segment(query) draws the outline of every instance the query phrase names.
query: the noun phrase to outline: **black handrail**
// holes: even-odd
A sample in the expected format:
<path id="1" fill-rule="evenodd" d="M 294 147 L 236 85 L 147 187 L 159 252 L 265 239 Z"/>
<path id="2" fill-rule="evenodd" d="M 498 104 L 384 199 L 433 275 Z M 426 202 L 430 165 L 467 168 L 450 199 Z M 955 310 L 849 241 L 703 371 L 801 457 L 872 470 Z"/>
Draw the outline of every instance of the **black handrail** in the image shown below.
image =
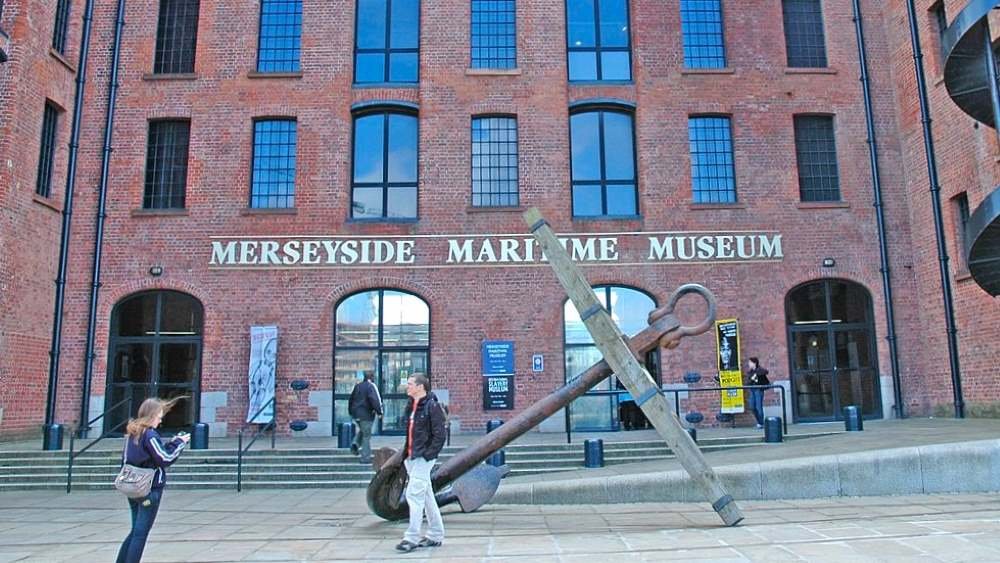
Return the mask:
<path id="1" fill-rule="evenodd" d="M 264 431 L 271 430 L 271 449 L 275 449 L 275 442 L 277 411 L 275 397 L 273 397 L 263 405 L 249 420 L 255 420 L 268 406 L 275 405 L 272 420 L 257 429 L 249 443 L 244 448 L 243 443 L 243 437 L 244 429 L 241 428 L 238 432 L 237 471 L 237 480 L 236 484 L 237 492 L 241 492 L 242 476 L 243 453 L 251 447 Z"/>
<path id="2" fill-rule="evenodd" d="M 778 389 L 781 399 L 783 435 L 788 435 L 788 422 L 786 412 L 786 403 L 785 390 L 783 386 L 774 384 L 768 385 L 744 386 L 712 387 L 706 387 L 682 389 L 665 389 L 660 391 L 663 393 L 672 392 L 675 396 L 674 404 L 677 417 L 680 418 L 680 404 L 679 393 L 686 393 L 704 391 L 721 391 L 737 389 Z"/>
<path id="3" fill-rule="evenodd" d="M 99 437 L 78 452 L 74 453 L 75 438 L 76 434 L 75 432 L 70 433 L 70 444 L 68 456 L 67 475 L 67 482 L 66 491 L 68 495 L 71 491 L 72 473 L 74 460 L 99 442 L 117 430 L 128 422 L 128 416 L 123 421 L 102 433 Z M 126 403 L 128 404 L 128 412 L 131 413 L 132 399 L 131 395 L 127 398 L 122 400 L 105 410 L 103 413 L 86 423 L 85 427 L 89 429 L 93 423 L 103 418 L 111 411 Z"/>

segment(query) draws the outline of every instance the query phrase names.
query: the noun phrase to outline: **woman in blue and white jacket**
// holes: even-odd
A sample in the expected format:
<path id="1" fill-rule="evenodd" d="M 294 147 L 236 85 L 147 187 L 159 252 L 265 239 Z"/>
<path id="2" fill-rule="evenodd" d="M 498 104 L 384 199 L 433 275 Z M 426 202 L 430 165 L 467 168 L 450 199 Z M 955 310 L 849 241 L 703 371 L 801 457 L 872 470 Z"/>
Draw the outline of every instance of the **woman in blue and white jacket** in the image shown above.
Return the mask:
<path id="1" fill-rule="evenodd" d="M 127 425 L 124 458 L 130 465 L 156 469 L 150 493 L 144 498 L 128 499 L 131 512 L 131 530 L 122 543 L 117 558 L 117 563 L 139 563 L 150 531 L 157 514 L 166 480 L 166 468 L 175 462 L 190 439 L 188 435 L 180 435 L 165 444 L 156 429 L 160 424 L 164 415 L 184 396 L 167 401 L 156 398 L 147 398 L 140 406 L 136 418 L 131 419 Z"/>

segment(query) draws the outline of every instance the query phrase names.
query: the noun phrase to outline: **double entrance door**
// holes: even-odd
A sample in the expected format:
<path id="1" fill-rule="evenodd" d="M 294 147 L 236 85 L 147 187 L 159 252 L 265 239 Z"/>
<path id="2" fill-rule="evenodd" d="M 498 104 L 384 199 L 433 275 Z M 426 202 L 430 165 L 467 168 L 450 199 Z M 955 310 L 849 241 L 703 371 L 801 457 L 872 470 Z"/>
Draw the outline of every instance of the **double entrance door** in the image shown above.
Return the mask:
<path id="1" fill-rule="evenodd" d="M 871 306 L 866 292 L 858 286 L 842 281 L 817 282 L 799 291 L 793 291 L 790 304 L 789 345 L 793 401 L 797 422 L 843 420 L 843 406 L 856 405 L 865 417 L 882 417 L 876 354 L 871 319 Z M 805 300 L 799 303 L 793 302 L 797 297 Z"/>

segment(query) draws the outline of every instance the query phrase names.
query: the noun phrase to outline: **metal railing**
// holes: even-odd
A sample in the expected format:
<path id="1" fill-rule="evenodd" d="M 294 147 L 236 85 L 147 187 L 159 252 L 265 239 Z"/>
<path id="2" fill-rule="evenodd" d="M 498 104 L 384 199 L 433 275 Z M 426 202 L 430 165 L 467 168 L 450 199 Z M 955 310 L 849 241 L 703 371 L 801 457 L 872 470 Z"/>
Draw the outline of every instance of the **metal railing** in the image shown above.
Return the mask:
<path id="1" fill-rule="evenodd" d="M 739 389 L 744 390 L 751 390 L 755 389 L 760 390 L 776 389 L 779 391 L 781 404 L 782 416 L 783 436 L 788 434 L 788 419 L 786 407 L 786 401 L 785 390 L 783 386 L 774 384 L 763 386 L 740 386 L 718 387 L 706 387 L 683 389 L 671 389 L 661 390 L 661 393 L 674 393 L 674 406 L 676 415 L 680 420 L 680 399 L 679 395 L 682 393 L 701 392 L 707 391 L 716 392 Z"/>
<path id="2" fill-rule="evenodd" d="M 67 494 L 71 492 L 73 467 L 74 460 L 102 440 L 118 430 L 119 428 L 128 423 L 128 416 L 123 421 L 104 432 L 97 438 L 78 452 L 74 453 L 76 431 L 70 433 L 70 444 L 68 456 L 67 471 L 67 481 L 66 490 Z M 108 413 L 124 404 L 128 405 L 128 413 L 132 413 L 132 397 L 130 396 L 105 410 L 102 414 L 87 422 L 84 428 L 89 430 L 93 423 L 105 417 Z"/>
<path id="3" fill-rule="evenodd" d="M 275 397 L 272 397 L 269 401 L 264 404 L 249 420 L 255 420 L 270 406 L 274 406 L 272 418 L 269 423 L 265 423 L 259 428 L 255 432 L 248 444 L 244 448 L 243 443 L 244 430 L 242 427 L 238 433 L 237 468 L 237 477 L 236 484 L 237 492 L 241 492 L 242 488 L 242 475 L 243 455 L 254 444 L 261 434 L 269 430 L 271 431 L 271 449 L 275 449 L 275 443 L 277 412 Z"/>
<path id="4" fill-rule="evenodd" d="M 764 386 L 741 386 L 719 387 L 708 387 L 676 389 L 660 389 L 661 394 L 674 393 L 674 409 L 677 416 L 681 421 L 680 400 L 680 393 L 705 392 L 705 391 L 716 392 L 738 389 L 758 389 L 762 390 L 775 389 L 779 390 L 782 413 L 783 436 L 788 434 L 788 422 L 785 389 L 782 385 L 773 384 Z M 605 396 L 616 398 L 616 406 L 622 402 L 619 397 L 628 393 L 624 390 L 617 389 L 612 390 L 591 391 L 582 397 Z M 565 408 L 565 431 L 567 443 L 571 443 L 571 419 L 570 412 L 572 403 Z"/>

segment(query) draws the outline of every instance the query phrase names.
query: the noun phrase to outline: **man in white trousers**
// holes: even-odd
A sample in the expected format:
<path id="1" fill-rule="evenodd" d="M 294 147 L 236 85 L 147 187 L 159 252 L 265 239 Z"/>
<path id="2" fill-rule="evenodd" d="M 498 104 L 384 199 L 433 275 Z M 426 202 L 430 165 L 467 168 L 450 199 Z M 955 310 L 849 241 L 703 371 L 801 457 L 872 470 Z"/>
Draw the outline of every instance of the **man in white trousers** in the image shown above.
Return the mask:
<path id="1" fill-rule="evenodd" d="M 430 392 L 430 383 L 427 375 L 416 373 L 407 379 L 407 395 L 411 398 L 403 414 L 407 424 L 404 462 L 408 477 L 405 495 L 409 508 L 409 525 L 402 540 L 395 548 L 401 552 L 409 552 L 419 548 L 441 546 L 444 536 L 444 526 L 431 483 L 431 471 L 446 440 L 446 426 L 444 412 L 435 395 Z M 421 534 L 422 523 L 425 515 L 428 523 L 426 535 Z"/>

